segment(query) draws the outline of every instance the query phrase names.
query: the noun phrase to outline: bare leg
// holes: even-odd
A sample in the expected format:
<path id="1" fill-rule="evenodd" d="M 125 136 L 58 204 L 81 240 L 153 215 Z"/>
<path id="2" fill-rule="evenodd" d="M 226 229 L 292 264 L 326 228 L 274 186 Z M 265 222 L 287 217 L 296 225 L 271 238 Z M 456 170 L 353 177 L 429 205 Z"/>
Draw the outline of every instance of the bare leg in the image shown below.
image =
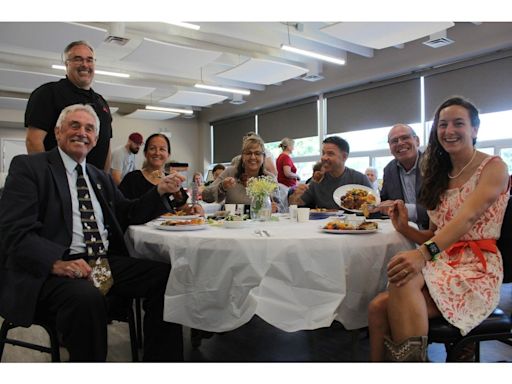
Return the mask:
<path id="1" fill-rule="evenodd" d="M 395 343 L 400 343 L 411 337 L 428 335 L 428 319 L 440 315 L 426 288 L 422 274 L 418 274 L 404 286 L 398 287 L 394 284 L 390 284 L 389 289 L 388 312 L 388 317 L 392 338 Z"/>
<path id="2" fill-rule="evenodd" d="M 370 360 L 374 362 L 383 361 L 384 357 L 384 336 L 388 336 L 390 333 L 390 329 L 387 314 L 387 308 L 389 296 L 388 292 L 382 292 L 370 302 L 368 309 L 368 320 L 370 343 Z"/>

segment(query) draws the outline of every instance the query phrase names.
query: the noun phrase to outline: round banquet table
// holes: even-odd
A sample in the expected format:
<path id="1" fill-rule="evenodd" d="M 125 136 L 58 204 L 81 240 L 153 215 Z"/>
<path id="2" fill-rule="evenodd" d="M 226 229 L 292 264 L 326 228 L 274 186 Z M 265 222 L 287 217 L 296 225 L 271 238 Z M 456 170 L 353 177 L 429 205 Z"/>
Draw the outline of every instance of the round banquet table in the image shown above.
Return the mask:
<path id="1" fill-rule="evenodd" d="M 341 322 L 346 329 L 351 330 L 367 326 L 367 307 L 370 300 L 387 287 L 386 266 L 390 258 L 399 251 L 414 248 L 414 244 L 395 231 L 389 221 L 378 221 L 379 229 L 373 233 L 349 234 L 332 234 L 322 232 L 321 228 L 329 219 L 298 223 L 282 217 L 278 222 L 250 222 L 243 228 L 225 228 L 220 225 L 194 231 L 165 231 L 155 228 L 152 223 L 129 227 L 126 233 L 126 241 L 133 257 L 157 260 L 172 264 L 165 296 L 164 320 L 215 333 L 236 329 L 257 315 L 273 326 L 288 332 L 329 327 L 334 320 Z M 255 233 L 265 229 L 271 237 Z"/>

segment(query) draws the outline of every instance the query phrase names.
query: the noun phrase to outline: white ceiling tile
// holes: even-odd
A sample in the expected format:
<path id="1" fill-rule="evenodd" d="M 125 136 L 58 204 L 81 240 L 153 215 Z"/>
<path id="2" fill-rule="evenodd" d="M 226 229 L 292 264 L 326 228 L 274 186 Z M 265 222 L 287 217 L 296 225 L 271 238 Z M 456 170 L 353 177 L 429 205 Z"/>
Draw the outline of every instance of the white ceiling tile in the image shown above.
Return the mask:
<path id="1" fill-rule="evenodd" d="M 180 105 L 186 105 L 202 107 L 208 106 L 213 104 L 222 102 L 228 98 L 227 96 L 201 92 L 183 91 L 179 91 L 169 97 L 159 101 L 160 103 L 164 103 Z"/>
<path id="2" fill-rule="evenodd" d="M 165 120 L 177 117 L 180 114 L 174 113 L 154 111 L 142 109 L 137 109 L 136 111 L 130 114 L 124 116 L 128 118 L 133 118 L 149 120 Z"/>
<path id="3" fill-rule="evenodd" d="M 233 68 L 217 74 L 218 77 L 232 80 L 265 85 L 269 85 L 285 81 L 302 75 L 308 72 L 308 68 L 303 68 L 298 66 L 280 62 L 263 59 L 258 59 L 252 58 Z"/>
<path id="4" fill-rule="evenodd" d="M 103 41 L 106 36 L 106 31 L 103 29 L 84 25 L 76 23 L 49 23 L 51 22 L 25 23 L 4 22 L 0 24 L 0 51 L 5 51 L 14 52 L 22 54 L 29 50 L 41 57 L 55 57 L 59 58 L 64 49 L 70 42 L 80 40 L 86 40 L 93 48 L 99 46 Z"/>
<path id="5" fill-rule="evenodd" d="M 212 62 L 222 55 L 222 52 L 187 47 L 158 41 L 149 39 L 143 39 L 142 43 L 131 53 L 122 59 L 121 61 L 130 67 L 136 69 L 146 72 L 152 72 L 175 76 L 178 74 L 192 74 L 196 77 L 199 76 L 201 68 Z"/>
<path id="6" fill-rule="evenodd" d="M 26 110 L 26 107 L 28 99 L 24 98 L 4 97 L 0 97 L 0 109 Z"/>
<path id="7" fill-rule="evenodd" d="M 327 34 L 344 41 L 375 49 L 381 49 L 409 42 L 434 33 L 439 32 L 454 26 L 454 22 L 340 22 L 322 28 L 321 31 Z"/>
<path id="8" fill-rule="evenodd" d="M 5 69 L 0 68 L 0 88 L 5 90 L 31 93 L 36 88 L 45 83 L 55 81 L 62 79 L 61 76 L 33 72 Z"/>
<path id="9" fill-rule="evenodd" d="M 142 98 L 146 96 L 155 91 L 155 88 L 149 87 L 143 87 L 112 83 L 100 81 L 95 81 L 93 84 L 94 91 L 100 94 L 106 98 L 110 97 L 131 98 L 135 99 Z"/>

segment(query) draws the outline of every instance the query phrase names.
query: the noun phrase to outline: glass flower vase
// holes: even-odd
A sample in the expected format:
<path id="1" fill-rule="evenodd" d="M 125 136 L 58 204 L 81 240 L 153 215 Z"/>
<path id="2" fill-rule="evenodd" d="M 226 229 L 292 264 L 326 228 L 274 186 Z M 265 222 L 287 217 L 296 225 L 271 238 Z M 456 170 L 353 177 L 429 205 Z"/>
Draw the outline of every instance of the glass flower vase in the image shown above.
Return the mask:
<path id="1" fill-rule="evenodd" d="M 272 209 L 272 205 L 271 201 L 270 196 L 266 195 L 261 195 L 263 196 L 258 196 L 252 197 L 250 207 L 250 216 L 252 220 L 261 221 L 269 221 L 271 217 Z"/>

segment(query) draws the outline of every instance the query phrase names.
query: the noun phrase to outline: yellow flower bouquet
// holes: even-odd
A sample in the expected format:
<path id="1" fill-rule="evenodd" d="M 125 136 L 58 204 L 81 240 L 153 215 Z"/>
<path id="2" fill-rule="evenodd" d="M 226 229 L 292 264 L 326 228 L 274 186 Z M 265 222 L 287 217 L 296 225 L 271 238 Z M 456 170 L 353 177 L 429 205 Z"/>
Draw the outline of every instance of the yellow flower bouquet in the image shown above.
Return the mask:
<path id="1" fill-rule="evenodd" d="M 278 185 L 274 178 L 270 176 L 261 176 L 257 177 L 252 177 L 248 180 L 246 190 L 247 195 L 251 197 L 252 200 L 250 210 L 252 219 L 257 220 L 270 220 L 272 209 L 270 197 L 271 193 L 278 189 Z"/>

